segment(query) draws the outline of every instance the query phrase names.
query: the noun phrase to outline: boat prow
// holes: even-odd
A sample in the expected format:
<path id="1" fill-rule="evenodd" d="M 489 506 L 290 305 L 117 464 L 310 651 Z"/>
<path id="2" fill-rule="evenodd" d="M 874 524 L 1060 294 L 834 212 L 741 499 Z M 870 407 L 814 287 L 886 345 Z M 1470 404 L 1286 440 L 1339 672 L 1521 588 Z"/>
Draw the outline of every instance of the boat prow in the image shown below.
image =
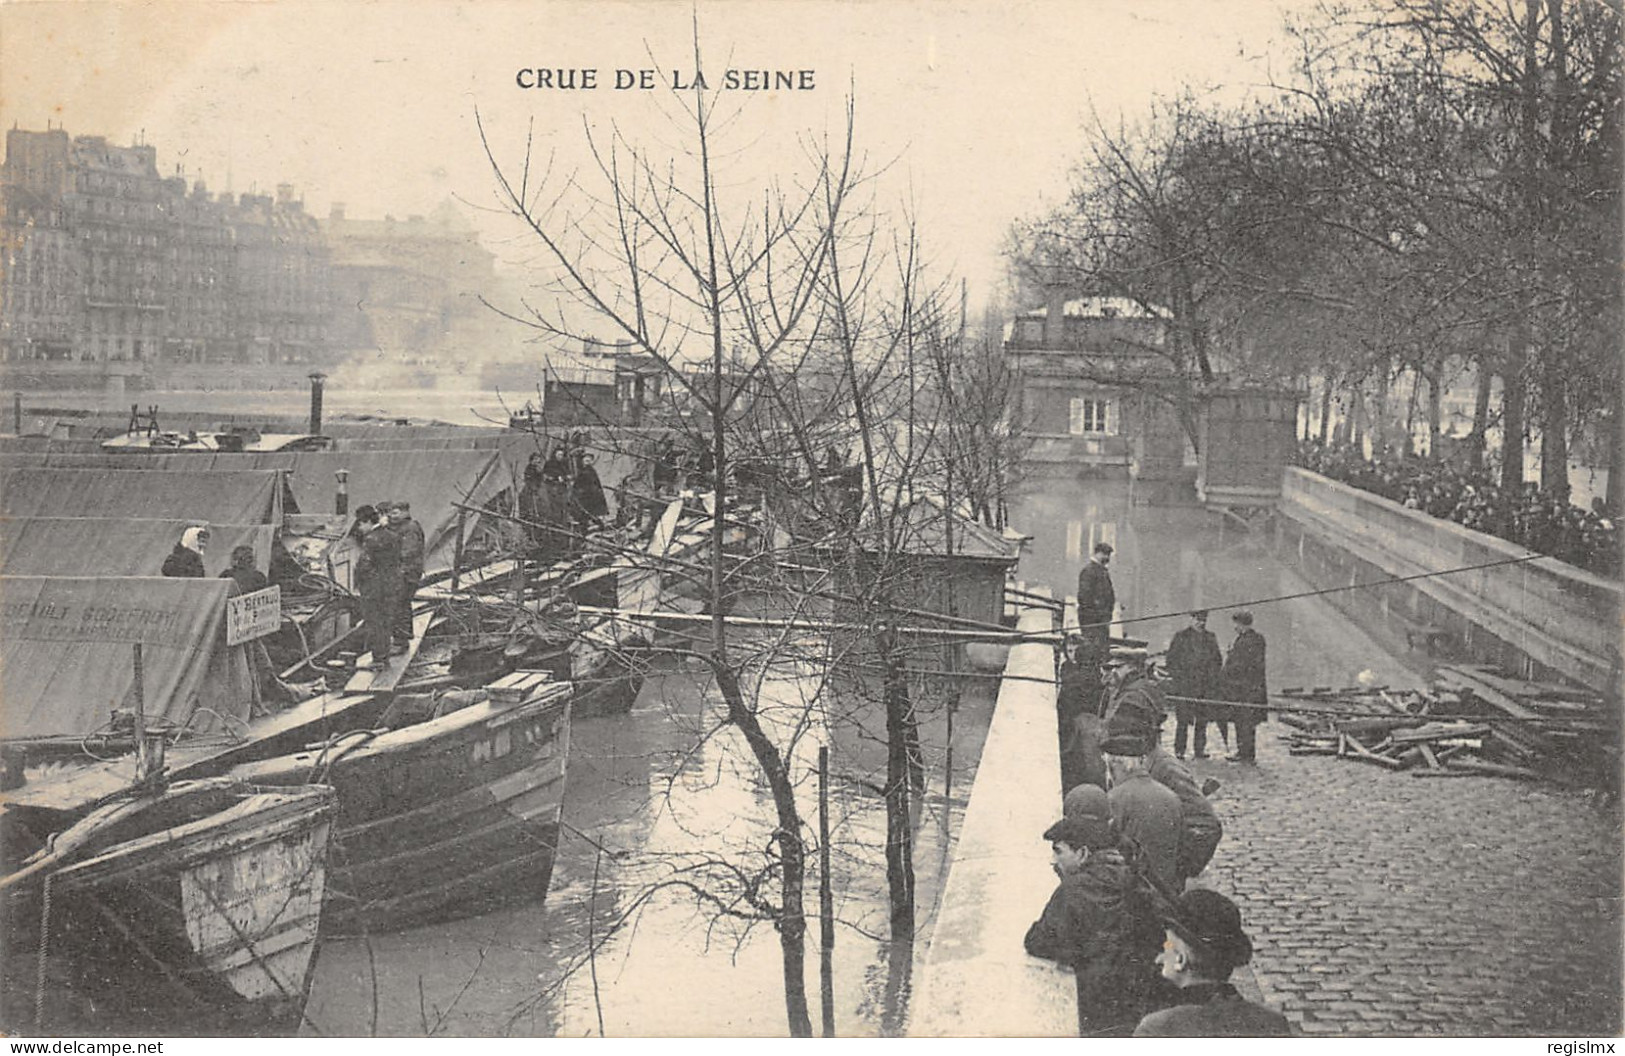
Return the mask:
<path id="1" fill-rule="evenodd" d="M 301 1023 L 319 940 L 319 919 L 325 893 L 329 834 L 337 796 L 329 787 L 257 788 L 231 779 L 179 782 L 161 793 L 108 802 L 65 830 L 0 884 L 7 954 L 5 999 L 7 1030 L 12 1033 L 258 1035 L 292 1034 Z"/>

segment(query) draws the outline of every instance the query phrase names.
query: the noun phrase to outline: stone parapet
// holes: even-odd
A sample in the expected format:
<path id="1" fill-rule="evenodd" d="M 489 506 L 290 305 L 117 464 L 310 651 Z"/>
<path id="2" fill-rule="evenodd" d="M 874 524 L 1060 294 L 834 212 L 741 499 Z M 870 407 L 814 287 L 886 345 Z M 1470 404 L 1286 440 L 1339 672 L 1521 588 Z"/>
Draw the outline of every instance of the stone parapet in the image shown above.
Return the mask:
<path id="1" fill-rule="evenodd" d="M 918 1037 L 1075 1037 L 1078 1032 L 1077 992 L 1073 971 L 1026 954 L 1022 943 L 1027 928 L 1039 915 L 1057 883 L 1050 867 L 1050 849 L 1040 836 L 1059 815 L 1060 780 L 1055 721 L 1054 645 L 1033 641 L 1012 647 L 928 950 L 917 978 L 908 1034 Z M 1040 634 L 1055 628 L 1050 608 L 1027 607 L 1020 613 L 1019 629 Z"/>
<path id="2" fill-rule="evenodd" d="M 1408 581 L 1406 587 L 1535 663 L 1597 690 L 1607 690 L 1617 658 L 1621 633 L 1621 584 L 1548 557 Z M 1401 505 L 1295 466 L 1285 469 L 1279 510 L 1309 535 L 1395 577 L 1514 561 L 1531 553 L 1523 547 Z M 1425 605 L 1413 604 L 1399 617 L 1433 621 Z M 1317 581 L 1317 586 L 1349 585 Z"/>

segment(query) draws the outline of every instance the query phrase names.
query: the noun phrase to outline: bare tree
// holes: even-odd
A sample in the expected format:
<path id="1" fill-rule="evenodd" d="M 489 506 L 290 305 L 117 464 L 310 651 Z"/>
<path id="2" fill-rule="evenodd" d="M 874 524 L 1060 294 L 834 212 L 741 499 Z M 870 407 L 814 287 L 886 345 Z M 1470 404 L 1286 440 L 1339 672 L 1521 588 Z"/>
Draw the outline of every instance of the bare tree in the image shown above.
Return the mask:
<path id="1" fill-rule="evenodd" d="M 781 944 L 786 1013 L 792 1035 L 812 1033 L 805 990 L 805 836 L 789 761 L 794 747 L 776 741 L 749 691 L 749 659 L 738 656 L 730 640 L 725 524 L 733 504 L 728 491 L 728 413 L 739 392 L 725 389 L 730 348 L 744 346 L 759 364 L 769 363 L 805 332 L 830 247 L 830 212 L 838 209 L 848 189 L 842 157 L 810 152 L 811 179 L 794 191 L 772 182 L 760 197 L 733 199 L 722 190 L 716 157 L 721 126 L 714 94 L 698 87 L 688 93 L 672 92 L 673 126 L 683 137 L 680 154 L 664 155 L 632 142 L 617 127 L 603 140 L 587 129 L 593 183 L 535 167 L 530 141 L 517 165 L 503 164 L 481 123 L 480 129 L 503 204 L 538 243 L 570 311 L 528 306 L 522 320 L 547 334 L 577 339 L 585 326 L 607 327 L 664 366 L 669 383 L 687 393 L 708 418 L 715 510 L 706 601 L 712 615 L 708 648 L 697 653 L 708 664 L 725 704 L 727 722 L 738 729 L 772 797 L 777 822 L 770 841 L 779 891 L 772 913 Z M 703 359 L 712 367 L 708 379 L 684 368 Z M 696 29 L 694 68 L 704 68 Z"/>

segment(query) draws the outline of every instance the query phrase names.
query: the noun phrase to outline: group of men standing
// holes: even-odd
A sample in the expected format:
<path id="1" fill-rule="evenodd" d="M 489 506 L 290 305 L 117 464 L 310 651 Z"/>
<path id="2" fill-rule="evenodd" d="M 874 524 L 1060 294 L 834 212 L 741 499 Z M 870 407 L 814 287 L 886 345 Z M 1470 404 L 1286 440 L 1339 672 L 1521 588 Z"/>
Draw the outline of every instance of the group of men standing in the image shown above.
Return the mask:
<path id="1" fill-rule="evenodd" d="M 412 602 L 423 579 L 425 555 L 425 535 L 421 526 L 412 517 L 409 502 L 385 502 L 357 508 L 352 533 L 359 543 L 361 552 L 353 577 L 360 598 L 364 635 L 371 655 L 370 662 L 359 665 L 362 669 L 377 669 L 394 653 L 406 651 L 412 637 Z"/>
<path id="2" fill-rule="evenodd" d="M 1168 697 L 1160 680 L 1127 666 L 1104 678 L 1116 599 L 1107 569 L 1113 548 L 1101 542 L 1078 577 L 1079 646 L 1061 667 L 1058 706 L 1062 740 L 1063 818 L 1045 831 L 1061 883 L 1025 937 L 1027 952 L 1073 966 L 1078 975 L 1081 1029 L 1091 1035 L 1210 1036 L 1284 1035 L 1291 1032 L 1280 1014 L 1243 1000 L 1228 981 L 1233 970 L 1249 962 L 1252 950 L 1237 907 L 1222 895 L 1192 885 L 1214 855 L 1223 837 L 1223 825 L 1207 796 L 1217 784 L 1200 785 L 1183 760 L 1186 728 L 1195 724 L 1198 757 L 1205 754 L 1205 722 L 1235 723 L 1239 758 L 1251 763 L 1263 707 L 1215 711 L 1234 702 L 1264 704 L 1264 648 L 1247 612 L 1236 613 L 1237 640 L 1225 658 L 1200 612 L 1169 648 L 1169 675 L 1182 723 L 1172 755 L 1159 744 Z"/>
<path id="3" fill-rule="evenodd" d="M 1175 634 L 1166 652 L 1165 667 L 1169 680 L 1167 692 L 1174 700 L 1176 723 L 1174 742 L 1175 756 L 1184 759 L 1189 733 L 1193 759 L 1207 758 L 1207 724 L 1216 724 L 1221 739 L 1228 745 L 1227 726 L 1233 725 L 1236 733 L 1234 761 L 1252 765 L 1256 760 L 1256 727 L 1267 718 L 1266 642 L 1254 626 L 1251 612 L 1237 609 L 1231 617 L 1237 633 L 1227 655 L 1221 655 L 1216 636 L 1206 629 L 1208 611 L 1198 610 L 1190 614 L 1190 625 Z"/>
<path id="4" fill-rule="evenodd" d="M 1243 609 L 1231 614 L 1237 634 L 1228 654 L 1222 654 L 1216 636 L 1207 630 L 1208 610 L 1192 611 L 1190 626 L 1175 634 L 1166 652 L 1167 694 L 1174 699 L 1176 717 L 1175 756 L 1185 758 L 1188 735 L 1193 735 L 1193 758 L 1207 758 L 1207 725 L 1215 724 L 1224 743 L 1229 744 L 1228 730 L 1232 725 L 1236 731 L 1234 762 L 1256 763 L 1256 726 L 1267 719 L 1266 642 L 1255 628 L 1252 613 Z M 1115 549 L 1107 542 L 1096 543 L 1077 580 L 1078 648 L 1072 660 L 1082 668 L 1104 663 L 1109 653 L 1110 628 L 1116 609 L 1116 596 L 1108 568 Z"/>
<path id="5" fill-rule="evenodd" d="M 544 457 L 538 450 L 527 462 L 518 499 L 518 512 L 524 527 L 531 557 L 546 564 L 570 557 L 579 550 L 579 541 L 586 532 L 604 523 L 609 513 L 607 497 L 594 464 L 594 456 L 586 450 L 578 433 Z"/>

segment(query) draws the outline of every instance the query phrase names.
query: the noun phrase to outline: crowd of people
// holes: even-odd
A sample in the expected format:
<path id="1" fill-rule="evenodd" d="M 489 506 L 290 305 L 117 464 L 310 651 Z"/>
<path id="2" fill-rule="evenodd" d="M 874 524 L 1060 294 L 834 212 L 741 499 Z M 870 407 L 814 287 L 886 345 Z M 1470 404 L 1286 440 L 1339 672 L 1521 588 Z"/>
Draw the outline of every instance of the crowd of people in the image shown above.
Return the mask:
<path id="1" fill-rule="evenodd" d="M 1234 970 L 1249 962 L 1252 950 L 1237 907 L 1225 896 L 1196 884 L 1223 841 L 1224 825 L 1209 798 L 1218 782 L 1200 783 L 1184 761 L 1188 736 L 1194 736 L 1195 758 L 1206 757 L 1207 725 L 1217 723 L 1222 739 L 1235 727 L 1236 762 L 1255 766 L 1255 728 L 1267 715 L 1264 640 L 1245 609 L 1232 613 L 1236 636 L 1226 654 L 1206 626 L 1207 612 L 1196 612 L 1168 646 L 1165 678 L 1143 663 L 1113 655 L 1109 628 L 1117 607 L 1109 569 L 1113 547 L 1097 543 L 1079 576 L 1077 625 L 1058 670 L 1057 716 L 1063 788 L 1062 818 L 1044 832 L 1060 884 L 1024 938 L 1028 953 L 1071 966 L 1077 974 L 1081 1032 L 1090 1036 L 1287 1036 L 1291 1028 L 1279 1013 L 1243 999 L 1229 980 Z M 1173 753 L 1162 747 L 1162 726 L 1171 709 L 1178 717 Z"/>
<path id="2" fill-rule="evenodd" d="M 588 452 L 579 433 L 544 456 L 539 451 L 527 461 L 518 498 L 518 511 L 525 534 L 530 557 L 547 564 L 574 556 L 584 535 L 604 524 L 609 515 L 609 507 L 604 488 L 594 465 L 595 456 Z"/>
<path id="3" fill-rule="evenodd" d="M 1286 1036 L 1291 1029 L 1279 1013 L 1243 999 L 1229 981 L 1232 972 L 1249 961 L 1252 949 L 1236 906 L 1227 897 L 1194 884 L 1222 843 L 1224 827 L 1209 798 L 1217 782 L 1199 783 L 1182 759 L 1161 746 L 1161 728 L 1169 705 L 1162 681 L 1130 665 L 1091 680 L 1102 658 L 1089 639 L 1080 639 L 1062 668 L 1058 711 L 1067 740 L 1063 753 L 1063 782 L 1070 786 L 1063 800 L 1062 817 L 1044 833 L 1060 884 L 1023 940 L 1028 953 L 1073 967 L 1078 979 L 1081 1030 L 1087 1036 Z M 1228 715 L 1239 730 L 1257 725 L 1253 714 Z M 1237 638 L 1258 637 L 1247 620 Z"/>
<path id="4" fill-rule="evenodd" d="M 1615 515 L 1599 497 L 1588 511 L 1571 503 L 1565 495 L 1526 482 L 1517 492 L 1501 488 L 1497 477 L 1487 470 L 1472 470 L 1447 460 L 1416 456 L 1402 457 L 1378 453 L 1369 459 L 1353 444 L 1301 444 L 1298 465 L 1359 489 L 1377 494 L 1411 508 L 1502 538 L 1598 574 L 1618 577 L 1622 552 L 1620 526 Z"/>

